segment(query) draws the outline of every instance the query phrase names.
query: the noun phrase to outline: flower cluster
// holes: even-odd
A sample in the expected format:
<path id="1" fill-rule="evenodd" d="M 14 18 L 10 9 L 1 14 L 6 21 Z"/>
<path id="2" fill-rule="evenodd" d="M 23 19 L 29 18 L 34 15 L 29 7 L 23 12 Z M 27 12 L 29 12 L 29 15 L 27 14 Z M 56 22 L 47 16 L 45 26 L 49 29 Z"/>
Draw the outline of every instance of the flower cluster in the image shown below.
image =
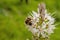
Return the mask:
<path id="1" fill-rule="evenodd" d="M 38 12 L 32 11 L 31 15 L 29 15 L 26 19 L 25 23 L 26 23 L 29 30 L 30 31 L 31 31 L 33 35 L 37 37 L 48 38 L 51 33 L 53 33 L 53 31 L 55 28 L 54 21 L 56 20 L 48 13 L 47 12 L 47 11 L 42 3 L 41 5 L 40 3 L 38 10 Z"/>

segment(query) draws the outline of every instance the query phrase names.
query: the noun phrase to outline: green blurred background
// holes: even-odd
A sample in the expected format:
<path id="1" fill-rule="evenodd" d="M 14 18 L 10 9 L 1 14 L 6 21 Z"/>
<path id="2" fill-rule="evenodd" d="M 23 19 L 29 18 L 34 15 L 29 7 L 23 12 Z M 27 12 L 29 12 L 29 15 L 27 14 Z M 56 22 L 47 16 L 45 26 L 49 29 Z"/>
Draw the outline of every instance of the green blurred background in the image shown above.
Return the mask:
<path id="1" fill-rule="evenodd" d="M 42 2 L 44 2 L 46 5 L 46 7 L 49 13 L 50 11 L 51 13 L 56 12 L 55 15 L 52 16 L 56 18 L 56 22 L 54 23 L 59 24 L 60 24 L 60 0 L 0 0 L 0 40 L 23 40 L 30 39 L 31 40 L 32 37 L 32 33 L 27 30 L 29 29 L 27 29 L 25 24 L 24 23 L 25 19 L 28 15 L 28 13 L 32 11 L 32 10 L 37 11 L 38 4 Z M 54 31 L 54 35 L 53 33 L 50 37 L 50 40 L 60 40 L 60 25 L 57 25 L 55 30 Z"/>

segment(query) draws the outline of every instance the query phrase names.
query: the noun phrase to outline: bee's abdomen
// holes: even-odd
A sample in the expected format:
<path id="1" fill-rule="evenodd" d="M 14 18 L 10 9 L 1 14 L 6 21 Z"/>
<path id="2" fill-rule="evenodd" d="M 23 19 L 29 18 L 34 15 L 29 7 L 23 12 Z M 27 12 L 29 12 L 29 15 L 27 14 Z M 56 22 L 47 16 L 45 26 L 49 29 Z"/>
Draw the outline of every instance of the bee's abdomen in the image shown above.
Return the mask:
<path id="1" fill-rule="evenodd" d="M 31 18 L 27 18 L 25 22 L 26 24 L 31 26 L 32 24 Z"/>

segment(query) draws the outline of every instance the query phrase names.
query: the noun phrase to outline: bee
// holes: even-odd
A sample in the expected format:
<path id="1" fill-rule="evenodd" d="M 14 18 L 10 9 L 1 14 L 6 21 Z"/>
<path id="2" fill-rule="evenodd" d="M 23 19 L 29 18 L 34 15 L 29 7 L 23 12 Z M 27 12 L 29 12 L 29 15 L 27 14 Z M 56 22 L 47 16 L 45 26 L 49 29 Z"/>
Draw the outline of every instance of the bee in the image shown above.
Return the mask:
<path id="1" fill-rule="evenodd" d="M 30 26 L 32 25 L 32 19 L 31 18 L 27 18 L 25 21 L 26 24 Z"/>

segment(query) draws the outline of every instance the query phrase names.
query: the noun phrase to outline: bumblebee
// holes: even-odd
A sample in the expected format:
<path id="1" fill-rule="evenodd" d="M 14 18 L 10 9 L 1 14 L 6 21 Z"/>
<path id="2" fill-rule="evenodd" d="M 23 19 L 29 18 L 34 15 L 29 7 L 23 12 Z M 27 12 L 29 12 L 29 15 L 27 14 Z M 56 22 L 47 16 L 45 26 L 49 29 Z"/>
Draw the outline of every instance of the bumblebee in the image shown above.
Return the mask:
<path id="1" fill-rule="evenodd" d="M 25 21 L 26 24 L 31 26 L 32 24 L 32 20 L 31 22 L 32 19 L 31 18 L 27 18 Z"/>

